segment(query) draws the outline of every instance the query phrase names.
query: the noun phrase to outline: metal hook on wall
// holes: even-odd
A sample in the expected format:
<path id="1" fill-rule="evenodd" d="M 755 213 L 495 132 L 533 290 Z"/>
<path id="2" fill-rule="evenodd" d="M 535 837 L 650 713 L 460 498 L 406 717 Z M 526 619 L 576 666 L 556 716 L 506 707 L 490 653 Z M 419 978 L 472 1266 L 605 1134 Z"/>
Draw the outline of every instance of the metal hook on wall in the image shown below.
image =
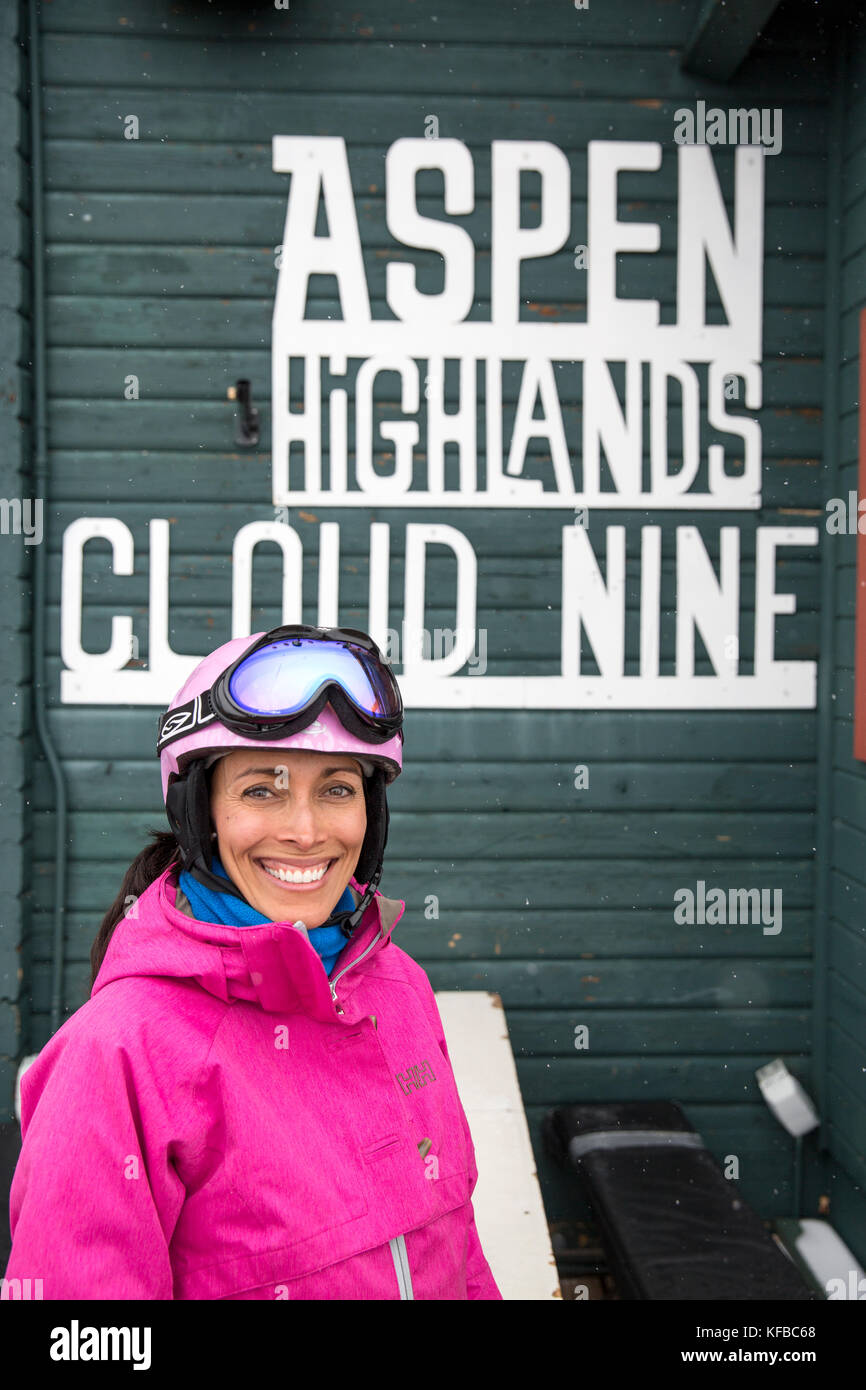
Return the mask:
<path id="1" fill-rule="evenodd" d="M 239 402 L 240 410 L 236 416 L 235 443 L 242 446 L 253 446 L 259 443 L 259 410 L 251 405 L 251 384 L 249 379 L 239 379 L 234 386 L 227 388 L 227 399 Z"/>

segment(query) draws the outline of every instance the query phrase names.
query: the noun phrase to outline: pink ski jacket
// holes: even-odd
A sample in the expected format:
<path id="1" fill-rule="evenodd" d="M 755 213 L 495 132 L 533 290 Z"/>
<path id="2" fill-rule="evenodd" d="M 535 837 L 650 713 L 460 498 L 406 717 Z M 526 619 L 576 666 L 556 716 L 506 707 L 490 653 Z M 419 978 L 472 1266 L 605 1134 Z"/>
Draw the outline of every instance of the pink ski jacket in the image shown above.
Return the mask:
<path id="1" fill-rule="evenodd" d="M 390 939 L 406 905 L 377 893 L 328 978 L 304 928 L 280 922 L 240 928 L 200 922 L 176 906 L 176 870 L 170 867 L 149 887 L 114 931 L 90 998 L 52 1037 L 21 1079 L 22 1147 L 9 1196 L 12 1251 L 5 1277 L 43 1279 L 44 1299 L 172 1299 L 431 1300 L 502 1299 L 476 1233 L 471 1197 L 478 1177 L 473 1144 L 453 1074 L 433 991 L 425 971 Z"/>

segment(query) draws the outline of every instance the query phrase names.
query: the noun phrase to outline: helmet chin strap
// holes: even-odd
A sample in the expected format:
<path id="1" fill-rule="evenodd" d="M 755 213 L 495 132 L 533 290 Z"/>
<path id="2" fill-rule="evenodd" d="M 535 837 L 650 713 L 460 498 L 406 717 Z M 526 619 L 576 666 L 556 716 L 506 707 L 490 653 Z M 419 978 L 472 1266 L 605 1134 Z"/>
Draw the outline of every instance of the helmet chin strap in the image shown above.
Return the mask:
<path id="1" fill-rule="evenodd" d="M 354 876 L 361 882 L 367 881 L 365 892 L 354 911 L 333 912 L 324 925 L 339 925 L 347 938 L 351 937 L 373 897 L 382 874 L 384 853 L 387 842 L 390 816 L 386 795 L 386 785 L 384 773 L 380 767 L 376 767 L 371 777 L 363 779 L 367 816 L 367 831 Z"/>
<path id="2" fill-rule="evenodd" d="M 213 890 L 230 894 L 242 901 L 248 901 L 231 879 L 222 878 L 213 873 L 209 782 L 203 759 L 196 759 L 189 766 L 185 774 L 171 783 L 166 796 L 166 814 L 178 844 L 182 868 L 203 885 Z M 376 767 L 371 777 L 364 777 L 363 782 L 367 815 L 367 829 L 355 873 L 360 882 L 367 880 L 367 886 L 357 906 L 352 910 L 334 911 L 322 926 L 339 925 L 347 939 L 352 936 L 374 895 L 381 877 L 390 818 L 385 791 L 386 784 L 383 769 Z"/>
<path id="3" fill-rule="evenodd" d="M 332 913 L 326 922 L 319 925 L 325 926 L 338 925 L 346 938 L 351 938 L 361 920 L 367 907 L 372 899 L 381 876 L 383 866 L 381 860 L 367 885 L 364 893 L 356 908 L 350 912 L 345 910 Z"/>

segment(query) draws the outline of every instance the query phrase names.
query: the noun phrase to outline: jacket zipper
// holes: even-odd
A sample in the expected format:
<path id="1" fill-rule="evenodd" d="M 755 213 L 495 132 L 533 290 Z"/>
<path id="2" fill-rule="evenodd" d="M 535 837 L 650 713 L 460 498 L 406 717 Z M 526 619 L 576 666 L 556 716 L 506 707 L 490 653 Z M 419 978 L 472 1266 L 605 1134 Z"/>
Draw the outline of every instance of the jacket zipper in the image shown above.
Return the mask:
<path id="1" fill-rule="evenodd" d="M 333 980 L 329 979 L 331 997 L 336 1006 L 337 1012 L 344 1013 L 342 1007 L 338 1004 L 335 986 L 338 980 L 354 966 L 364 959 L 369 952 L 378 944 L 381 939 L 381 933 L 379 933 L 370 944 L 360 957 L 348 964 Z"/>
<path id="2" fill-rule="evenodd" d="M 410 1269 L 404 1236 L 400 1235 L 389 1242 L 398 1282 L 401 1300 L 414 1300 Z M 329 984 L 331 996 L 338 1013 L 343 1011 L 337 1000 L 335 984 L 349 970 L 365 958 L 381 939 L 381 931 L 370 945 L 356 960 L 349 963 Z"/>
<path id="3" fill-rule="evenodd" d="M 401 1300 L 414 1300 L 414 1294 L 412 1286 L 411 1275 L 404 1236 L 400 1235 L 389 1242 L 398 1282 Z"/>

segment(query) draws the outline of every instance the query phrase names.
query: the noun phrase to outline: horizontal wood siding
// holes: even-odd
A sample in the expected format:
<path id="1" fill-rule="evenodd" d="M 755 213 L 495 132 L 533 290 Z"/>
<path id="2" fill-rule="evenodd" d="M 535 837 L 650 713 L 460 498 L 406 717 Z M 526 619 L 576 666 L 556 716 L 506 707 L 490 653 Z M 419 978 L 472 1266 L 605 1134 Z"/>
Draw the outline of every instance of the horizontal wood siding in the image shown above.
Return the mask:
<path id="1" fill-rule="evenodd" d="M 50 724 L 64 761 L 71 806 L 66 997 L 69 1011 L 86 999 L 90 941 L 148 827 L 164 826 L 151 709 L 72 708 L 59 705 L 60 547 L 64 528 L 81 515 L 120 516 L 135 535 L 136 575 L 112 579 L 104 542 L 87 546 L 85 647 L 106 647 L 112 611 L 132 613 L 141 657 L 147 659 L 147 521 L 170 518 L 172 648 L 202 654 L 230 636 L 230 541 L 246 522 L 270 519 L 270 326 L 287 182 L 271 172 L 271 135 L 313 132 L 346 137 L 374 316 L 385 317 L 384 267 L 402 255 L 385 229 L 384 152 L 397 137 L 423 134 L 427 114 L 473 149 L 478 209 L 463 221 L 480 247 L 475 319 L 489 316 L 490 140 L 551 139 L 567 152 L 573 171 L 573 243 L 586 241 L 586 143 L 593 139 L 660 139 L 666 152 L 660 173 L 621 178 L 622 215 L 660 223 L 660 255 L 624 257 L 619 294 L 660 298 L 664 322 L 675 317 L 676 170 L 673 111 L 696 101 L 784 107 L 784 150 L 767 161 L 762 508 L 757 524 L 816 524 L 824 506 L 821 483 L 828 54 L 808 11 L 787 5 L 729 87 L 694 79 L 679 68 L 698 5 L 609 0 L 588 7 L 444 0 L 433 7 L 374 0 L 359 7 L 223 8 L 56 0 L 43 8 L 51 475 L 49 633 Z M 544 1110 L 563 1101 L 663 1098 L 679 1100 L 719 1157 L 738 1155 L 742 1191 L 767 1216 L 791 1211 L 791 1145 L 762 1102 L 753 1072 L 778 1054 L 806 1082 L 811 1053 L 816 751 L 815 712 L 409 711 L 405 772 L 391 791 L 392 829 L 382 890 L 408 902 L 396 939 L 426 968 L 435 988 L 495 990 L 503 997 L 550 1220 L 582 1212 L 573 1184 L 544 1155 L 537 1132 Z M 541 674 L 558 669 L 560 616 L 550 591 L 561 551 L 561 513 L 466 511 L 459 520 L 479 556 L 479 626 L 489 629 L 489 674 Z M 304 543 L 304 620 L 315 621 L 318 522 L 341 522 L 342 622 L 365 627 L 370 520 L 391 523 L 393 596 L 402 591 L 405 511 L 291 515 Z M 782 887 L 785 925 L 777 937 L 752 926 L 676 926 L 673 892 L 700 879 L 715 887 Z M 51 781 L 38 763 L 35 782 L 34 1048 L 47 1039 L 53 892 Z M 777 657 L 818 659 L 820 578 L 817 554 L 801 548 L 779 558 L 798 611 L 777 624 Z M 568 250 L 525 274 L 523 320 L 584 318 L 585 282 Z M 225 386 L 249 376 L 265 427 L 260 450 L 239 456 Z M 277 559 L 265 545 L 255 563 L 255 625 L 280 621 Z M 450 623 L 453 574 L 445 561 L 431 563 L 428 624 Z M 743 652 L 749 654 L 753 627 L 754 535 L 745 523 Z M 664 553 L 662 670 L 673 661 L 674 570 Z M 719 526 L 744 523 L 742 513 L 689 514 L 717 558 Z M 340 315 L 332 286 L 314 278 L 308 313 L 321 319 Z M 629 569 L 628 670 L 636 667 L 638 574 Z M 644 516 L 597 512 L 592 524 L 601 557 L 605 525 L 625 522 L 632 540 Z M 436 258 L 417 254 L 420 288 L 435 288 Z M 719 150 L 716 165 L 730 194 L 733 151 Z M 441 206 L 434 179 L 418 179 L 427 209 Z M 581 417 L 580 393 L 565 396 L 566 428 Z M 142 138 L 123 140 L 122 118 L 138 113 Z M 141 400 L 123 400 L 124 376 L 140 376 Z M 538 439 L 526 474 L 550 466 Z M 590 788 L 575 790 L 574 767 L 589 765 Z M 574 1049 L 577 1025 L 589 1026 L 589 1050 Z M 843 763 L 850 796 L 860 795 L 858 775 Z M 842 636 L 854 617 L 850 602 L 837 613 Z M 839 924 L 839 953 L 858 928 Z M 439 898 L 438 919 L 424 916 L 429 895 Z M 697 673 L 711 669 L 698 640 Z M 379 419 L 395 405 L 380 391 Z M 538 213 L 527 193 L 523 221 Z"/>
<path id="2" fill-rule="evenodd" d="M 866 764 L 853 757 L 854 663 L 854 620 L 856 601 L 856 537 L 834 534 L 826 538 L 835 574 L 835 619 L 832 694 L 832 777 L 830 803 L 825 812 L 831 817 L 828 918 L 826 926 L 826 978 L 823 982 L 826 1014 L 823 1067 L 825 1129 L 831 1157 L 829 1168 L 830 1217 L 861 1261 L 866 1263 Z M 849 490 L 858 490 L 858 423 L 863 404 L 859 399 L 859 318 L 866 301 L 866 27 L 860 12 L 851 12 L 845 48 L 842 121 L 838 137 L 842 151 L 840 305 L 836 495 L 848 499 Z"/>
<path id="3" fill-rule="evenodd" d="M 0 706 L 4 712 L 0 733 L 0 866 L 0 1123 L 14 1115 L 14 1091 L 18 1062 L 29 1038 L 31 999 L 29 985 L 32 769 L 33 763 L 31 648 L 33 567 L 35 548 L 12 530 L 0 537 L 0 641 L 3 657 L 0 667 Z M 0 399 L 0 491 L 4 499 L 34 500 L 34 487 L 30 470 L 32 433 L 32 293 L 29 245 L 31 240 L 29 58 L 26 3 L 16 1 L 0 8 L 0 173 L 4 194 L 0 207 Z"/>

